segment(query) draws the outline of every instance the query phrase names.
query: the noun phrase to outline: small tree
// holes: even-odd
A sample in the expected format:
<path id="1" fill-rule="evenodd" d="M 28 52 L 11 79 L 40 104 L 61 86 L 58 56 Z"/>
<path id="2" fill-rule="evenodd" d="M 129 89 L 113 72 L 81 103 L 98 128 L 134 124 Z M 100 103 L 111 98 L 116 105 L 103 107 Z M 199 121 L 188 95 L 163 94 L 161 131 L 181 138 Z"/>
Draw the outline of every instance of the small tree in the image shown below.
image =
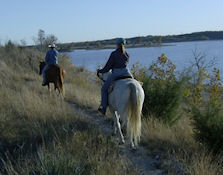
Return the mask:
<path id="1" fill-rule="evenodd" d="M 6 51 L 12 53 L 10 52 L 16 48 L 16 46 L 10 39 L 5 45 L 5 47 Z"/>
<path id="2" fill-rule="evenodd" d="M 101 44 L 100 41 L 97 41 L 96 44 L 97 48 L 101 48 Z"/>
<path id="3" fill-rule="evenodd" d="M 85 45 L 86 49 L 89 49 L 89 42 L 87 41 L 86 40 Z"/>
<path id="4" fill-rule="evenodd" d="M 27 44 L 26 40 L 25 39 L 21 39 L 23 40 L 20 40 L 21 46 L 26 46 Z"/>
<path id="5" fill-rule="evenodd" d="M 208 70 L 212 69 L 216 63 L 216 62 L 215 58 L 209 59 L 209 61 L 207 61 L 207 54 L 205 53 L 200 52 L 196 49 L 194 50 L 193 51 L 193 61 L 191 64 L 190 72 L 190 76 L 192 81 L 188 83 L 187 91 L 185 94 L 187 102 L 190 104 L 188 105 L 203 105 L 202 100 L 207 87 L 206 85 L 205 87 L 205 83 L 210 77 L 210 73 L 209 75 Z"/>
<path id="6" fill-rule="evenodd" d="M 143 77 L 143 86 L 145 94 L 145 99 L 143 109 L 143 113 L 145 117 L 150 116 L 157 118 L 164 123 L 170 126 L 174 124 L 181 116 L 178 112 L 182 99 L 183 95 L 184 79 L 181 79 L 177 81 L 175 76 L 174 71 L 176 67 L 163 53 L 154 64 L 150 66 L 149 70 L 151 73 L 150 77 L 147 75 Z"/>
<path id="7" fill-rule="evenodd" d="M 50 35 L 46 35 L 44 30 L 40 29 L 39 28 L 37 39 L 35 36 L 33 39 L 35 43 L 37 46 L 37 47 L 40 51 L 44 51 L 46 50 L 48 45 L 52 43 L 56 43 L 58 39 L 55 35 L 51 34 Z"/>
<path id="8" fill-rule="evenodd" d="M 147 71 L 146 67 L 142 67 L 139 63 L 140 62 L 136 62 L 136 63 L 132 65 L 131 70 L 131 72 L 133 76 L 136 80 L 143 81 L 143 79 L 146 78 L 144 77 L 149 75 L 147 75 Z"/>
<path id="9" fill-rule="evenodd" d="M 140 37 L 138 37 L 136 41 L 137 44 L 140 44 L 142 42 L 142 38 Z"/>
<path id="10" fill-rule="evenodd" d="M 45 31 L 41 29 L 39 29 L 38 33 L 38 37 L 37 41 L 39 45 L 41 51 L 42 51 L 44 46 L 42 45 L 44 45 L 45 37 Z"/>
<path id="11" fill-rule="evenodd" d="M 50 44 L 55 43 L 56 43 L 58 39 L 55 35 L 51 34 L 49 35 L 47 35 L 44 41 L 44 45 L 47 46 Z"/>
<path id="12" fill-rule="evenodd" d="M 148 43 L 148 47 L 151 47 L 152 46 L 152 42 L 150 40 Z"/>
<path id="13" fill-rule="evenodd" d="M 192 119 L 194 127 L 194 135 L 197 141 L 198 141 L 206 146 L 211 151 L 215 153 L 216 153 L 222 152 L 223 146 L 223 123 L 222 102 L 221 100 L 222 96 L 222 91 L 220 75 L 220 71 L 216 68 L 214 68 L 212 75 L 211 74 L 209 78 L 208 91 L 208 96 L 207 98 L 202 100 L 202 106 L 200 105 L 194 105 L 192 108 Z"/>
<path id="14" fill-rule="evenodd" d="M 160 47 L 162 44 L 162 36 L 158 36 L 160 37 L 157 37 L 157 42 Z"/>

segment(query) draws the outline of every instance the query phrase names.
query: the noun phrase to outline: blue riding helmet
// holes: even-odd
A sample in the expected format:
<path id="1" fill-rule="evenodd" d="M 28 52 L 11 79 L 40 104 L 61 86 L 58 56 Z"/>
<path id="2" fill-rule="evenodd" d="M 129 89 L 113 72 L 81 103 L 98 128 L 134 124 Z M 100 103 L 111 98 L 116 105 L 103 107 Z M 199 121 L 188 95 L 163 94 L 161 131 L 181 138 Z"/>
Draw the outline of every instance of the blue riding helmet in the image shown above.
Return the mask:
<path id="1" fill-rule="evenodd" d="M 123 38 L 118 38 L 117 40 L 117 44 L 126 44 L 126 40 Z"/>

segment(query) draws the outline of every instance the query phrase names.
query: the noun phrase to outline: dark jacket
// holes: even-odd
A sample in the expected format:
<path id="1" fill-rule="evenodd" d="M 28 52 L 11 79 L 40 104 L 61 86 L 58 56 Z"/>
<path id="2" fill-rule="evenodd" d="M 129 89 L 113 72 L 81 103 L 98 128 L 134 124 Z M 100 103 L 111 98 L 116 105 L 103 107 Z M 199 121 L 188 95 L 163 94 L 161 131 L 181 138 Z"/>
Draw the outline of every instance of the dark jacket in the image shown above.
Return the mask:
<path id="1" fill-rule="evenodd" d="M 129 61 L 129 56 L 127 52 L 123 53 L 125 54 L 122 53 L 120 48 L 117 49 L 111 53 L 111 54 L 106 64 L 103 69 L 99 70 L 99 73 L 103 73 L 107 72 L 111 69 L 122 68 L 126 68 Z"/>

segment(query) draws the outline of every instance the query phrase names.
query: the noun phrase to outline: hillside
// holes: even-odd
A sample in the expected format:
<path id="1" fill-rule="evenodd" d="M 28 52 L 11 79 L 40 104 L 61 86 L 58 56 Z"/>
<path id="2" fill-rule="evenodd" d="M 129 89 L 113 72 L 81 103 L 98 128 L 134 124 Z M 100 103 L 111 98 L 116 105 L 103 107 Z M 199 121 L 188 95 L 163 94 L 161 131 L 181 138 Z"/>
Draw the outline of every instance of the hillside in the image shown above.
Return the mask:
<path id="1" fill-rule="evenodd" d="M 176 35 L 156 36 L 149 35 L 147 36 L 143 36 L 128 38 L 126 39 L 127 43 L 127 47 L 150 47 L 161 46 L 163 42 L 164 43 L 180 42 L 191 41 L 215 40 L 222 40 L 223 38 L 223 31 L 207 31 L 203 32 L 198 32 L 187 34 Z M 58 45 L 61 51 L 68 51 L 76 49 L 96 49 L 113 48 L 115 47 L 116 39 L 116 38 L 112 39 L 94 41 L 78 42 L 66 43 L 60 44 Z"/>
<path id="2" fill-rule="evenodd" d="M 106 174 L 110 175 L 117 174 L 137 174 L 133 168 L 127 166 L 125 161 L 118 154 L 118 145 L 113 143 L 109 134 L 104 134 L 85 118 L 84 114 L 80 113 L 69 105 L 66 101 L 72 100 L 82 106 L 98 105 L 99 89 L 93 85 L 89 86 L 86 79 L 89 75 L 89 72 L 84 71 L 72 65 L 66 57 L 60 55 L 59 60 L 59 64 L 63 65 L 67 73 L 65 82 L 66 96 L 64 101 L 53 92 L 50 94 L 46 87 L 41 86 L 42 77 L 38 73 L 38 68 L 39 62 L 45 54 L 34 49 L 19 48 L 10 42 L 4 47 L 0 47 L 0 117 L 0 175 L 12 175 L 37 174 L 42 175 L 46 174 L 57 175 L 69 175 Z M 90 95 L 93 87 L 95 95 Z"/>
<path id="3" fill-rule="evenodd" d="M 0 47 L 0 132 L 0 174 L 12 175 L 17 174 L 39 174 L 94 175 L 149 174 L 143 172 L 153 172 L 151 174 L 196 175 L 223 175 L 221 154 L 213 154 L 213 150 L 221 152 L 223 143 L 222 134 L 223 124 L 222 101 L 218 101 L 222 96 L 222 88 L 219 84 L 220 74 L 218 70 L 214 68 L 214 75 L 210 74 L 211 83 L 209 89 L 201 84 L 195 84 L 195 88 L 186 80 L 178 81 L 173 73 L 175 66 L 163 53 L 150 68 L 155 74 L 155 79 L 146 75 L 146 70 L 135 65 L 132 70 L 135 78 L 144 82 L 143 87 L 146 97 L 145 97 L 142 120 L 142 136 L 138 151 L 131 151 L 128 144 L 119 145 L 118 135 L 112 136 L 112 120 L 109 115 L 104 117 L 99 116 L 96 111 L 100 101 L 100 82 L 96 77 L 95 73 L 90 72 L 71 64 L 69 58 L 61 54 L 59 58 L 59 64 L 63 66 L 67 73 L 65 79 L 65 87 L 66 91 L 64 101 L 53 92 L 50 94 L 46 87 L 41 86 L 42 77 L 38 73 L 39 62 L 45 54 L 35 49 L 21 48 L 10 42 L 3 47 Z M 211 92 L 211 106 L 206 107 L 201 97 L 202 89 Z M 202 68 L 199 72 L 200 79 L 207 75 Z M 190 110 L 202 104 L 200 112 L 198 107 L 195 113 Z"/>

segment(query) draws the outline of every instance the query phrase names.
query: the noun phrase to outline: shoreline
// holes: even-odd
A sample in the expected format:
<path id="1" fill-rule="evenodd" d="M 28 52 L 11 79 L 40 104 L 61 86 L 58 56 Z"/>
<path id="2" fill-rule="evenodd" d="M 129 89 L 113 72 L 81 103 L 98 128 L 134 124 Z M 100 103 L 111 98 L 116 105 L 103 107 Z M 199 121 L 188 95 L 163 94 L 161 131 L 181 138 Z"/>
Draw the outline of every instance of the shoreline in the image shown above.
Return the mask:
<path id="1" fill-rule="evenodd" d="M 144 44 L 132 45 L 128 45 L 127 43 L 126 47 L 127 49 L 130 48 L 148 48 L 161 47 L 176 46 L 178 42 L 179 43 L 196 42 L 206 42 L 219 41 L 223 41 L 223 39 L 217 39 L 215 40 L 201 40 L 185 41 L 181 41 L 162 43 L 161 45 L 157 45 L 147 46 Z M 71 50 L 69 49 L 65 50 L 67 49 L 58 49 L 60 53 L 71 52 L 77 50 L 97 50 L 112 49 L 116 48 L 116 45 L 107 45 L 109 46 L 99 47 L 101 48 L 93 47 L 85 48 L 87 47 L 77 47 Z"/>

